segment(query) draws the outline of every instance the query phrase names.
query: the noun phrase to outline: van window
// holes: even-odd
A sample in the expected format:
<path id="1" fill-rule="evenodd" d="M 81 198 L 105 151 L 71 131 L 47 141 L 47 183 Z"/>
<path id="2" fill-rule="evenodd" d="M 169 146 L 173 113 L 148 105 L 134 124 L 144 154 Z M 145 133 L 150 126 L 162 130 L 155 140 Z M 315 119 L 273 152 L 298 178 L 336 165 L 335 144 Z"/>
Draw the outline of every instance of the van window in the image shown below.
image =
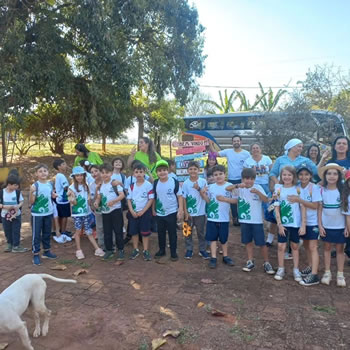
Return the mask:
<path id="1" fill-rule="evenodd" d="M 207 122 L 207 130 L 223 130 L 224 128 L 224 120 L 222 119 L 217 118 L 215 121 L 215 119 L 209 120 Z"/>

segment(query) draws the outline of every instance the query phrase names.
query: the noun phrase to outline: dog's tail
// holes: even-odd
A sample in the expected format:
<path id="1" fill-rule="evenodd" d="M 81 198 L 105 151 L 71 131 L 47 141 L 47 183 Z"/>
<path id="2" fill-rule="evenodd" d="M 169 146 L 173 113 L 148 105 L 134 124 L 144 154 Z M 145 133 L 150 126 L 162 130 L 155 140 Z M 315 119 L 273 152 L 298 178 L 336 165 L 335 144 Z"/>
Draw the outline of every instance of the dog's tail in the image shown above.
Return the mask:
<path id="1" fill-rule="evenodd" d="M 67 283 L 77 283 L 77 281 L 72 279 L 65 279 L 57 278 L 48 274 L 40 274 L 38 275 L 44 279 L 48 279 L 52 280 L 56 282 Z"/>

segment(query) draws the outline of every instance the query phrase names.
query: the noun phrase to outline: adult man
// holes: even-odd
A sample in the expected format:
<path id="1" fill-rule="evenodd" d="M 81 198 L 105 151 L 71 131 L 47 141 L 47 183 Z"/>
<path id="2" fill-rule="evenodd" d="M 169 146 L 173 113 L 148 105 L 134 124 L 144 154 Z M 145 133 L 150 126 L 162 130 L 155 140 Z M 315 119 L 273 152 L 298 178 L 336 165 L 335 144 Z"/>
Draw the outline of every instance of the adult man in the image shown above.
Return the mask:
<path id="1" fill-rule="evenodd" d="M 243 165 L 246 159 L 250 157 L 250 153 L 247 151 L 241 148 L 242 138 L 238 135 L 234 135 L 232 138 L 232 142 L 233 148 L 223 150 L 218 152 L 218 157 L 227 157 L 228 169 L 228 181 L 233 184 L 241 183 L 241 173 L 243 169 Z M 231 210 L 233 219 L 233 223 L 235 226 L 239 226 L 238 219 L 237 208 L 237 204 L 231 204 Z M 214 151 L 212 142 L 211 144 L 212 151 Z"/>

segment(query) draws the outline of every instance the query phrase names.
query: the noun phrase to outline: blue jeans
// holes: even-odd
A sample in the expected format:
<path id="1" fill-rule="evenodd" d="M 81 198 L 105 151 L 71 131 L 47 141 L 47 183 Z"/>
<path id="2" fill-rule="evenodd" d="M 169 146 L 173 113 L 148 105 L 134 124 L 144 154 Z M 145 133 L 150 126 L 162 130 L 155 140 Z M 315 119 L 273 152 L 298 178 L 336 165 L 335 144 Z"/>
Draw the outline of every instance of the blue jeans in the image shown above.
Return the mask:
<path id="1" fill-rule="evenodd" d="M 232 217 L 234 222 L 238 220 L 238 217 L 237 204 L 232 204 L 230 205 L 231 209 Z M 232 184 L 240 184 L 241 182 L 241 180 L 229 180 L 227 181 L 231 183 Z"/>
<path id="2" fill-rule="evenodd" d="M 20 241 L 21 221 L 21 214 L 11 221 L 7 220 L 4 218 L 2 218 L 2 222 L 4 231 L 7 241 L 7 243 L 13 246 L 13 247 L 17 247 L 20 245 Z"/>
<path id="3" fill-rule="evenodd" d="M 45 252 L 46 251 L 49 251 L 51 246 L 50 247 L 51 233 L 52 221 L 53 215 L 37 216 L 32 216 L 32 252 L 37 255 L 40 251 L 41 241 Z"/>

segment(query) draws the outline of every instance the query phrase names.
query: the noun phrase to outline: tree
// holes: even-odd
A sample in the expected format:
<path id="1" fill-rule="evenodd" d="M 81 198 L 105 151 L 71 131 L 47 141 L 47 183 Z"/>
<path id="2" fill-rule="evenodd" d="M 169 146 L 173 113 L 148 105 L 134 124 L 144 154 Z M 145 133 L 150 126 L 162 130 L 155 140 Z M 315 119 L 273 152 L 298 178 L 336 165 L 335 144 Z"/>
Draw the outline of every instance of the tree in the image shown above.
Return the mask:
<path id="1" fill-rule="evenodd" d="M 237 96 L 240 101 L 239 111 L 251 111 L 256 109 L 259 105 L 265 96 L 266 94 L 265 92 L 262 96 L 258 96 L 257 94 L 255 102 L 252 105 L 249 100 L 246 96 L 243 91 L 236 91 Z"/>
<path id="2" fill-rule="evenodd" d="M 206 112 L 210 114 L 216 114 L 216 113 L 220 114 L 224 114 L 232 112 L 234 112 L 234 109 L 233 104 L 237 96 L 234 95 L 236 95 L 236 91 L 232 91 L 230 95 L 228 95 L 227 90 L 226 88 L 224 91 L 224 98 L 222 95 L 221 91 L 219 91 L 220 104 L 215 101 L 208 99 L 203 100 L 202 102 L 208 104 L 212 106 L 212 108 L 209 108 Z"/>
<path id="3" fill-rule="evenodd" d="M 211 104 L 205 101 L 209 100 L 210 96 L 204 93 L 199 90 L 197 90 L 189 95 L 188 100 L 188 101 L 185 106 L 185 115 L 188 116 L 197 116 L 204 115 L 208 114 L 208 110 L 210 110 L 211 106 Z"/>
<path id="4" fill-rule="evenodd" d="M 258 101 L 259 99 L 259 104 L 262 109 L 262 110 L 270 112 L 271 111 L 275 110 L 275 109 L 279 103 L 282 96 L 286 94 L 288 92 L 284 89 L 279 89 L 274 95 L 273 89 L 272 91 L 271 86 L 266 93 L 261 83 L 259 81 L 258 85 L 259 84 L 261 95 L 256 95 L 256 100 Z"/>

